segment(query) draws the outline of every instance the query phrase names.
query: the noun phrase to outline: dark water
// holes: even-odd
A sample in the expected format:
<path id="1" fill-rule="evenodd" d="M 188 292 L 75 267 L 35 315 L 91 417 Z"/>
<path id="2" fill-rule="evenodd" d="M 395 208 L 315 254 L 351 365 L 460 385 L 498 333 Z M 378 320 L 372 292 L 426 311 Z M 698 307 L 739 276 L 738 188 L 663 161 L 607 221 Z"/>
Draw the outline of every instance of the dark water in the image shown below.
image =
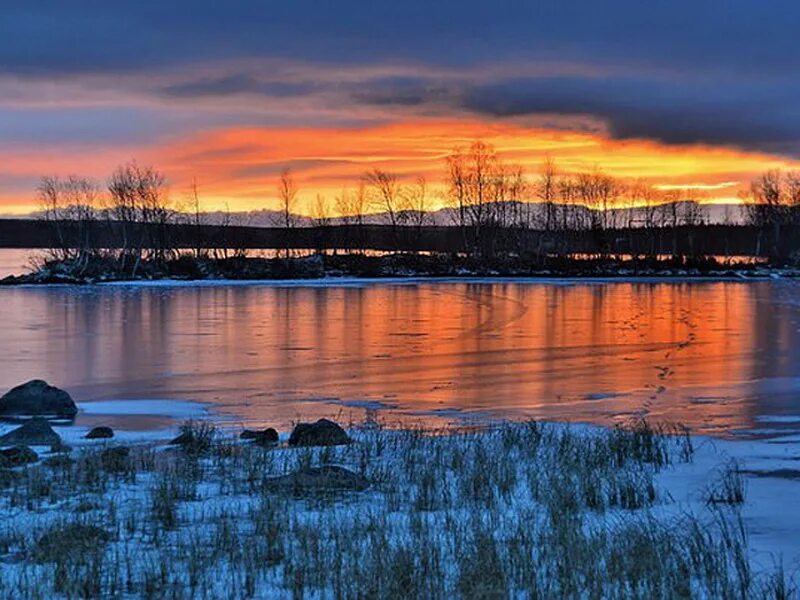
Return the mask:
<path id="1" fill-rule="evenodd" d="M 474 418 L 536 417 L 609 423 L 637 416 L 684 422 L 702 432 L 718 434 L 793 432 L 800 430 L 800 286 L 787 282 L 732 282 L 570 284 L 517 282 L 432 282 L 398 285 L 303 286 L 247 285 L 184 286 L 30 287 L 0 289 L 0 390 L 37 376 L 68 389 L 77 400 L 176 399 L 213 403 L 213 409 L 232 419 L 285 426 L 295 419 L 324 415 L 359 420 L 368 415 L 391 420 L 457 421 Z"/>

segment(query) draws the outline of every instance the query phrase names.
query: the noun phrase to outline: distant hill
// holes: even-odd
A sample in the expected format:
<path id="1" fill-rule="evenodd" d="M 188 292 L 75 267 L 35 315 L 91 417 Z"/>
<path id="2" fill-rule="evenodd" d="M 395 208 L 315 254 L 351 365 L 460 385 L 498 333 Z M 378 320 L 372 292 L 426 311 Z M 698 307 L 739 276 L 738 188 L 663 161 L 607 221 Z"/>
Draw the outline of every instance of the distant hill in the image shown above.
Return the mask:
<path id="1" fill-rule="evenodd" d="M 743 206 L 739 204 L 699 204 L 689 199 L 650 207 L 620 208 L 610 209 L 606 215 L 606 222 L 610 226 L 643 226 L 654 220 L 656 224 L 671 225 L 676 218 L 679 223 L 736 225 L 745 224 L 746 220 Z M 265 209 L 252 211 L 232 212 L 215 211 L 203 212 L 200 216 L 202 223 L 210 225 L 230 224 L 238 226 L 261 227 L 282 227 L 283 215 L 280 211 Z M 486 205 L 487 212 L 501 212 L 522 214 L 534 229 L 545 224 L 545 204 L 508 201 Z M 400 222 L 439 226 L 448 226 L 458 224 L 458 210 L 453 208 L 444 208 L 426 213 L 420 218 L 420 212 L 406 211 L 398 215 Z M 566 221 L 588 223 L 592 221 L 592 213 L 602 213 L 580 205 L 569 205 L 556 203 L 553 210 L 560 222 L 566 214 Z M 391 224 L 388 213 L 373 213 L 362 216 L 363 224 L 376 225 Z M 318 220 L 302 215 L 293 215 L 293 222 L 295 227 L 311 227 L 318 224 Z M 340 225 L 352 222 L 352 218 L 333 217 L 325 221 L 331 225 Z M 2 218 L 16 218 L 27 219 L 40 217 L 42 213 L 32 213 L 28 215 L 0 216 Z M 194 217 L 186 215 L 187 223 Z"/>
<path id="2" fill-rule="evenodd" d="M 739 225 L 745 223 L 744 206 L 737 204 L 699 204 L 689 199 L 647 208 L 640 207 L 611 209 L 606 216 L 608 224 L 642 226 L 653 220 L 658 224 L 672 224 L 673 215 L 677 216 L 678 224 L 687 222 L 687 215 L 692 215 L 692 223 Z M 203 213 L 202 219 L 209 224 L 221 224 L 228 218 L 231 224 L 259 227 L 282 226 L 283 215 L 279 211 L 265 210 L 232 213 L 214 212 Z M 526 217 L 535 228 L 545 222 L 545 205 L 541 203 L 529 203 L 510 201 L 502 203 L 487 204 L 487 211 L 505 212 L 509 214 L 517 213 Z M 457 225 L 459 221 L 457 208 L 444 208 L 426 213 L 420 220 L 418 212 L 407 211 L 399 215 L 400 221 L 437 226 Z M 593 210 L 581 205 L 568 205 L 555 203 L 554 212 L 561 220 L 566 212 L 568 222 L 591 222 Z M 372 213 L 363 216 L 364 224 L 384 225 L 391 223 L 388 213 Z M 295 226 L 300 227 L 314 226 L 318 222 L 309 217 L 297 215 L 293 217 Z M 348 218 L 334 217 L 326 221 L 332 225 L 347 224 Z"/>

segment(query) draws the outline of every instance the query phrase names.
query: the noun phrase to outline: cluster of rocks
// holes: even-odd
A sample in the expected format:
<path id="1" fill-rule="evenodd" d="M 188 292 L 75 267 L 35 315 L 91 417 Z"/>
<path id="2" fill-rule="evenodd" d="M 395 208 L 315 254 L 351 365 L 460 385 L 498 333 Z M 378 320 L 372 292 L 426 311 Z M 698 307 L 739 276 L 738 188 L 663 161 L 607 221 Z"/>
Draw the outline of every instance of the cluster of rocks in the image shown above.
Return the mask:
<path id="1" fill-rule="evenodd" d="M 343 428 L 334 422 L 327 419 L 320 419 L 313 423 L 298 423 L 291 433 L 287 444 L 291 447 L 314 446 L 332 446 L 350 444 L 352 441 Z M 239 437 L 243 440 L 253 441 L 256 445 L 265 446 L 277 445 L 279 441 L 279 433 L 273 428 L 267 428 L 262 430 L 243 430 Z"/>
<path id="2" fill-rule="evenodd" d="M 17 428 L 0 436 L 0 468 L 11 468 L 39 461 L 39 456 L 30 446 L 48 446 L 53 456 L 46 458 L 46 464 L 57 466 L 73 462 L 67 455 L 70 449 L 53 429 L 47 418 L 72 419 L 78 412 L 77 407 L 68 393 L 41 380 L 34 380 L 12 389 L 0 398 L 0 417 L 30 417 Z M 361 476 L 343 467 L 332 465 L 304 468 L 283 476 L 267 479 L 266 489 L 278 492 L 306 493 L 325 492 L 360 491 L 369 488 L 369 482 Z M 323 447 L 349 444 L 353 441 L 342 427 L 327 418 L 310 423 L 298 423 L 293 429 L 288 440 L 288 447 Z M 130 448 L 123 446 L 106 447 L 99 453 L 103 469 L 114 472 L 124 472 L 130 465 Z M 210 447 L 210 437 L 199 431 L 188 428 L 169 443 L 199 455 Z M 240 439 L 265 448 L 278 446 L 279 434 L 273 427 L 259 430 L 246 429 L 240 433 Z M 85 439 L 112 439 L 115 432 L 109 427 L 97 426 L 84 435 Z"/>
<path id="3" fill-rule="evenodd" d="M 341 466 L 325 465 L 318 467 L 306 467 L 289 474 L 268 479 L 264 484 L 268 491 L 305 495 L 310 494 L 344 492 L 357 492 L 366 490 L 370 484 L 366 478 Z M 288 442 L 289 447 L 336 446 L 350 444 L 352 440 L 341 426 L 327 419 L 320 419 L 313 423 L 298 423 L 291 432 Z"/>
<path id="4" fill-rule="evenodd" d="M 30 446 L 49 446 L 51 454 L 60 456 L 47 458 L 48 464 L 62 463 L 69 459 L 64 456 L 71 450 L 52 427 L 48 419 L 72 419 L 78 412 L 76 404 L 68 393 L 41 380 L 32 380 L 10 390 L 0 398 L 0 417 L 17 419 L 29 418 L 18 427 L 0 437 L 0 468 L 10 468 L 39 461 L 39 455 Z M 88 439 L 109 439 L 115 437 L 111 427 L 100 426 L 92 428 L 84 437 Z"/>
<path id="5" fill-rule="evenodd" d="M 44 417 L 71 418 L 77 413 L 77 408 L 68 393 L 52 386 L 41 380 L 34 380 L 10 390 L 0 398 L 0 417 L 19 417 L 28 416 L 33 417 L 16 429 L 0 436 L 0 467 L 7 468 L 15 467 L 39 461 L 39 455 L 29 446 L 48 446 L 52 448 L 59 448 L 63 445 L 61 439 Z"/>
<path id="6" fill-rule="evenodd" d="M 341 466 L 326 465 L 319 467 L 302 468 L 292 473 L 267 479 L 265 483 L 265 490 L 277 493 L 289 493 L 303 495 L 327 493 L 363 491 L 369 487 L 369 481 L 360 475 Z M 288 447 L 324 447 L 351 444 L 352 440 L 343 428 L 333 421 L 326 419 L 320 419 L 312 423 L 298 423 L 293 429 L 288 440 Z M 279 444 L 279 434 L 273 427 L 260 430 L 245 429 L 241 433 L 239 439 L 265 448 L 274 447 Z M 196 435 L 191 431 L 185 431 L 169 443 L 188 449 L 196 442 Z"/>

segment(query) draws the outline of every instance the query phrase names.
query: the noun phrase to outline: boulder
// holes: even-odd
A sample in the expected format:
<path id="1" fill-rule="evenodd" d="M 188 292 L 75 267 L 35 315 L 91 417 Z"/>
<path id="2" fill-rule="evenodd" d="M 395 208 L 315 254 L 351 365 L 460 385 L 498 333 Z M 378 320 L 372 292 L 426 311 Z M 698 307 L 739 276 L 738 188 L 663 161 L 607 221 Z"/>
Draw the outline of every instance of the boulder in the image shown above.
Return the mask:
<path id="1" fill-rule="evenodd" d="M 7 416 L 11 415 L 54 416 L 72 418 L 77 414 L 78 410 L 74 402 L 68 393 L 41 380 L 33 380 L 12 389 L 0 398 L 0 415 Z"/>
<path id="2" fill-rule="evenodd" d="M 344 430 L 337 424 L 332 421 L 325 419 L 320 419 L 314 423 L 301 423 L 297 424 L 291 434 L 288 442 L 290 446 L 331 446 L 348 444 L 352 441 Z"/>
<path id="3" fill-rule="evenodd" d="M 112 428 L 104 426 L 101 426 L 92 428 L 85 436 L 84 435 L 85 439 L 106 439 L 114 437 L 114 433 Z"/>
<path id="4" fill-rule="evenodd" d="M 285 492 L 299 494 L 306 494 L 338 492 L 352 492 L 363 491 L 369 487 L 369 481 L 363 477 L 343 467 L 329 465 L 315 468 L 305 468 L 295 472 L 266 480 L 265 486 L 268 491 Z"/>
<path id="5" fill-rule="evenodd" d="M 273 428 L 268 428 L 259 431 L 255 430 L 244 430 L 240 435 L 240 439 L 245 440 L 253 440 L 257 445 L 267 446 L 275 444 L 279 441 L 278 432 Z"/>
<path id="6" fill-rule="evenodd" d="M 16 429 L 0 437 L 0 446 L 23 445 L 39 445 L 44 446 L 61 445 L 61 437 L 56 433 L 45 419 L 36 417 L 32 419 Z"/>
<path id="7" fill-rule="evenodd" d="M 0 464 L 6 467 L 14 467 L 38 461 L 38 454 L 30 448 L 26 446 L 15 446 L 7 449 L 0 450 Z"/>

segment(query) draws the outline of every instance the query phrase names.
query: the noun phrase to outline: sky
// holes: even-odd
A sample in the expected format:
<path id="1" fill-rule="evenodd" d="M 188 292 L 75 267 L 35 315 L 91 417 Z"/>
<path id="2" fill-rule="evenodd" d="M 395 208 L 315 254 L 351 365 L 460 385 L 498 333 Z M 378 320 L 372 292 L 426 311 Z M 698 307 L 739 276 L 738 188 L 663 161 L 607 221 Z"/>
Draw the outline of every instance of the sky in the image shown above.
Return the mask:
<path id="1" fill-rule="evenodd" d="M 78 174 L 104 181 L 116 166 L 133 159 L 165 171 L 176 199 L 187 193 L 191 181 L 197 181 L 204 208 L 242 210 L 276 207 L 276 179 L 283 168 L 291 168 L 300 187 L 301 211 L 320 193 L 330 200 L 374 166 L 392 171 L 409 181 L 420 175 L 435 183 L 443 177 L 444 157 L 455 147 L 479 138 L 493 144 L 504 158 L 522 164 L 531 178 L 547 155 L 564 171 L 600 168 L 615 176 L 644 178 L 654 186 L 692 188 L 707 201 L 735 200 L 751 178 L 765 169 L 800 167 L 800 44 L 796 43 L 800 4 L 786 0 L 671 0 L 448 1 L 344 0 L 329 1 L 217 0 L 5 0 L 0 25 L 0 213 L 24 213 L 36 209 L 35 189 L 40 176 Z"/>

